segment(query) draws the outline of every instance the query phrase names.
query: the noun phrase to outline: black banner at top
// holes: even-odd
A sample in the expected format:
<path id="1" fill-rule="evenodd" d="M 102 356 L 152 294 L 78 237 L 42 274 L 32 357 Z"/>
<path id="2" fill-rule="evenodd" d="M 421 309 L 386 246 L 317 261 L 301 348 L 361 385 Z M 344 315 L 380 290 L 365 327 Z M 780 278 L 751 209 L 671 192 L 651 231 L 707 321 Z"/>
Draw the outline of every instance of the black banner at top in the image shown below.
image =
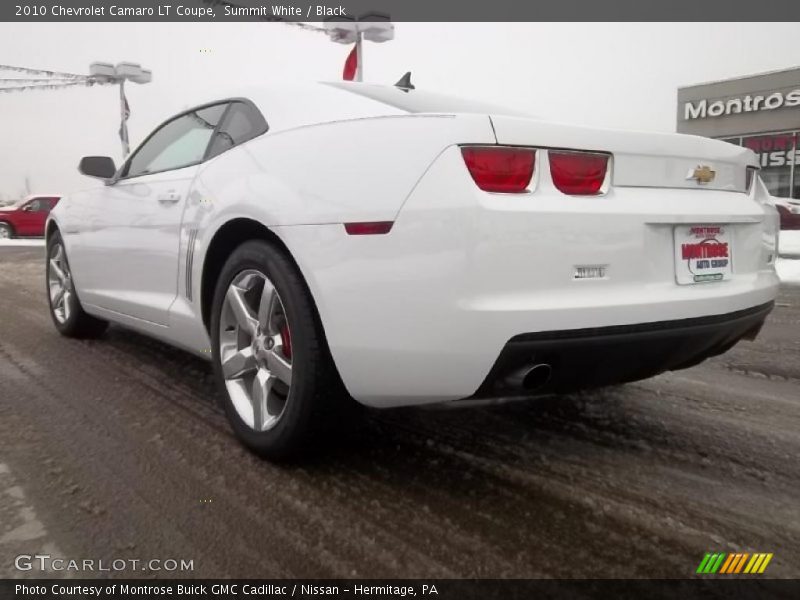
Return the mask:
<path id="1" fill-rule="evenodd" d="M 117 22 L 151 21 L 172 22 L 200 21 L 205 22 L 278 21 L 317 22 L 329 19 L 347 19 L 368 20 L 387 17 L 396 22 L 499 22 L 522 21 L 532 22 L 551 21 L 693 21 L 714 22 L 737 21 L 800 21 L 800 2 L 796 0 L 764 0 L 754 3 L 750 0 L 310 0 L 179 0 L 175 1 L 143 0 L 3 0 L 0 4 L 0 20 L 7 22 Z"/>

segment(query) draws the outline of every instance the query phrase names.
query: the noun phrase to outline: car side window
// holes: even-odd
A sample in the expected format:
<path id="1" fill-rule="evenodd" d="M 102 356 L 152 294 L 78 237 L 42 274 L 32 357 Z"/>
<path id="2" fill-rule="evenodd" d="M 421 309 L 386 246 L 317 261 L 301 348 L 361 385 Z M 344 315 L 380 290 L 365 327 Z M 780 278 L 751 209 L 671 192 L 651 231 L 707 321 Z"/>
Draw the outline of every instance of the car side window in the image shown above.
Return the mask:
<path id="1" fill-rule="evenodd" d="M 123 177 L 134 177 L 151 173 L 181 168 L 200 163 L 204 158 L 209 142 L 227 107 L 227 102 L 194 110 L 179 116 L 165 124 L 153 134 L 147 140 L 130 160 L 124 170 Z"/>
<path id="2" fill-rule="evenodd" d="M 28 203 L 26 207 L 27 211 L 36 212 L 43 210 L 42 205 L 42 200 L 36 199 Z"/>
<path id="3" fill-rule="evenodd" d="M 207 153 L 207 159 L 216 156 L 237 145 L 254 138 L 266 132 L 268 128 L 266 121 L 256 107 L 248 103 L 240 101 L 233 101 L 213 139 Z"/>
<path id="4" fill-rule="evenodd" d="M 38 198 L 30 203 L 31 208 L 30 209 L 31 211 L 49 213 L 54 206 L 57 199 L 49 198 Z"/>

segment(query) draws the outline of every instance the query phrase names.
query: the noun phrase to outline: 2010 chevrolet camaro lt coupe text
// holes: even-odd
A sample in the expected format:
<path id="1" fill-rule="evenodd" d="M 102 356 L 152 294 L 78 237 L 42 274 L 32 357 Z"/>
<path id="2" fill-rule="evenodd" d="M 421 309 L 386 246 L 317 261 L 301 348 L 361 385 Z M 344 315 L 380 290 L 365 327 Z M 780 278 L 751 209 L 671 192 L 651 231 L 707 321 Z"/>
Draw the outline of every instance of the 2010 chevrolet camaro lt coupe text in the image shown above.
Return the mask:
<path id="1" fill-rule="evenodd" d="M 108 157 L 84 157 L 79 170 L 103 182 L 63 198 L 48 219 L 46 277 L 53 322 L 62 335 L 81 337 L 99 335 L 111 320 L 212 360 L 231 427 L 245 444 L 264 455 L 281 458 L 300 449 L 337 399 L 381 407 L 527 396 L 632 381 L 696 364 L 758 334 L 779 288 L 774 266 L 780 220 L 758 175 L 755 155 L 748 149 L 700 137 L 594 129 L 546 122 L 505 109 L 414 89 L 410 84 L 391 86 L 339 82 L 255 89 L 186 110 L 162 124 L 117 168 Z"/>

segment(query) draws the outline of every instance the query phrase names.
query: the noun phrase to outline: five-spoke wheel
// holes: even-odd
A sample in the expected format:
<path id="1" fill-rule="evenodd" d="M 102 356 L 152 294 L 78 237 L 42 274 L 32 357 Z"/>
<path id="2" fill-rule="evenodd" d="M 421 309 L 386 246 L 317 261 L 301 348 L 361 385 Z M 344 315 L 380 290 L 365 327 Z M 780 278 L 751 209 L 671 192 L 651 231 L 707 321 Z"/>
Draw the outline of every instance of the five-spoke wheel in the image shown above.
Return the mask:
<path id="1" fill-rule="evenodd" d="M 67 257 L 66 247 L 60 233 L 56 230 L 47 238 L 46 263 L 46 282 L 51 316 L 56 327 L 62 335 L 81 338 L 96 337 L 102 334 L 107 327 L 108 323 L 85 312 L 82 307 L 77 294 Z"/>
<path id="2" fill-rule="evenodd" d="M 49 267 L 47 271 L 48 288 L 53 315 L 58 322 L 63 324 L 69 319 L 71 311 L 72 295 L 73 291 L 71 275 L 66 260 L 63 245 L 60 241 L 51 245 L 49 252 Z"/>
<path id="3" fill-rule="evenodd" d="M 210 328 L 215 375 L 222 393 L 222 402 L 232 427 L 239 438 L 250 448 L 262 455 L 277 459 L 286 458 L 308 448 L 313 433 L 340 421 L 336 417 L 348 404 L 348 398 L 334 367 L 312 296 L 301 274 L 289 255 L 279 244 L 263 240 L 244 241 L 230 254 L 218 275 L 212 304 Z"/>
<path id="4" fill-rule="evenodd" d="M 274 285 L 266 275 L 258 270 L 248 269 L 239 273 L 230 284 L 226 292 L 219 324 L 219 353 L 226 387 L 236 411 L 245 423 L 256 431 L 264 431 L 273 427 L 283 415 L 292 387 L 291 331 L 282 300 Z"/>

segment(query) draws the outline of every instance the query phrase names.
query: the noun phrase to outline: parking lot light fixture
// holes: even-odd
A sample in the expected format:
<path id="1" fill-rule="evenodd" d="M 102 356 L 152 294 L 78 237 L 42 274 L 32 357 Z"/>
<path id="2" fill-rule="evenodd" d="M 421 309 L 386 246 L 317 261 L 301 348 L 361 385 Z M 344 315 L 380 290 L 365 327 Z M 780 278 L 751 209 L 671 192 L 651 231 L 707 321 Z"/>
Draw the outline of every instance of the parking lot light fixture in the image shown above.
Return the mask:
<path id="1" fill-rule="evenodd" d="M 129 107 L 124 90 L 125 82 L 129 81 L 139 84 L 144 84 L 152 82 L 152 72 L 141 67 L 138 63 L 126 62 L 121 62 L 115 65 L 105 62 L 92 62 L 89 69 L 89 79 L 94 83 L 119 85 L 120 113 L 120 123 L 119 134 L 122 144 L 123 158 L 129 154 L 130 150 L 127 123 L 130 113 Z"/>

